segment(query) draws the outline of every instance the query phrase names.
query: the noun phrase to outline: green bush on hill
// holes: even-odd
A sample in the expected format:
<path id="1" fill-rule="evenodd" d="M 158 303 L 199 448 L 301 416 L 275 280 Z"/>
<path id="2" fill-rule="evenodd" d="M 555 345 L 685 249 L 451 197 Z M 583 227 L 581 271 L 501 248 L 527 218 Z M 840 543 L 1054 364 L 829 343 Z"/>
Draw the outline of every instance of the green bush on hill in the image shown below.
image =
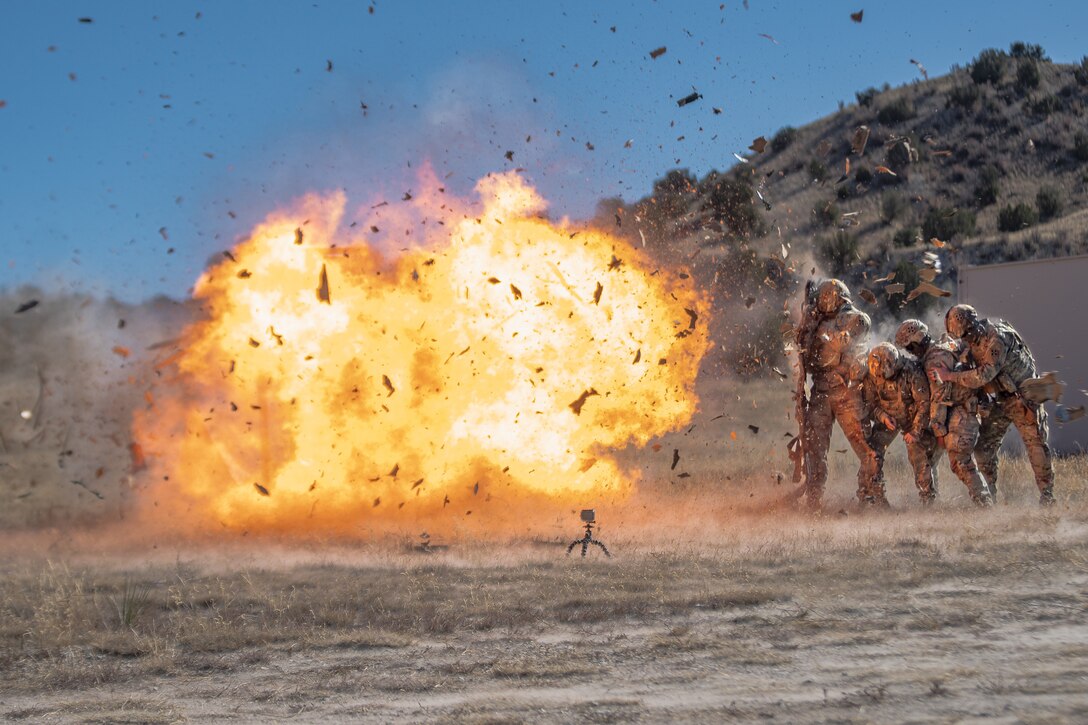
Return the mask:
<path id="1" fill-rule="evenodd" d="M 782 127 L 772 138 L 770 144 L 773 151 L 780 152 L 786 149 L 796 140 L 798 133 L 797 129 L 790 126 Z"/>
<path id="2" fill-rule="evenodd" d="M 915 116 L 915 110 L 910 100 L 905 97 L 901 97 L 882 107 L 877 114 L 878 121 L 883 124 L 892 124 L 901 123 L 911 119 Z"/>
<path id="3" fill-rule="evenodd" d="M 817 201 L 813 206 L 812 211 L 813 217 L 816 223 L 824 227 L 831 227 L 838 223 L 841 217 L 839 208 L 834 201 Z"/>
<path id="4" fill-rule="evenodd" d="M 898 193 L 887 192 L 882 195 L 881 204 L 881 220 L 886 225 L 890 224 L 910 209 L 910 203 Z"/>
<path id="5" fill-rule="evenodd" d="M 914 227 L 904 227 L 895 232 L 893 236 L 893 243 L 896 247 L 905 248 L 914 246 L 918 240 L 918 229 Z"/>
<path id="6" fill-rule="evenodd" d="M 1083 162 L 1088 161 L 1088 134 L 1083 131 L 1078 131 L 1074 137 L 1073 154 L 1076 159 Z"/>
<path id="7" fill-rule="evenodd" d="M 1035 208 L 1025 203 L 1019 203 L 1015 205 L 1007 205 L 1000 210 L 998 217 L 998 230 L 1005 232 L 1014 232 L 1038 223 L 1039 215 Z"/>
<path id="8" fill-rule="evenodd" d="M 1084 56 L 1079 65 L 1074 68 L 1074 79 L 1081 85 L 1088 85 L 1088 56 Z"/>
<path id="9" fill-rule="evenodd" d="M 1022 92 L 1037 88 L 1040 82 L 1041 78 L 1037 63 L 1033 60 L 1029 59 L 1021 59 L 1017 66 L 1016 77 L 1016 88 Z"/>
<path id="10" fill-rule="evenodd" d="M 1000 174 L 997 168 L 989 164 L 981 170 L 979 183 L 974 192 L 976 203 L 981 207 L 985 207 L 996 203 L 1000 192 L 999 185 Z"/>
<path id="11" fill-rule="evenodd" d="M 855 92 L 855 96 L 860 107 L 870 107 L 878 94 L 879 94 L 879 90 L 873 86 L 862 91 Z"/>
<path id="12" fill-rule="evenodd" d="M 818 159 L 812 159 L 808 165 L 808 169 L 809 177 L 813 180 L 821 183 L 826 181 L 829 177 L 829 171 L 826 165 Z"/>
<path id="13" fill-rule="evenodd" d="M 1060 192 L 1057 188 L 1050 186 L 1043 186 L 1038 191 L 1036 197 L 1036 204 L 1039 214 L 1039 218 L 1043 221 L 1047 221 L 1061 215 L 1064 207 L 1064 202 Z"/>
<path id="14" fill-rule="evenodd" d="M 979 54 L 970 66 L 969 73 L 973 81 L 977 84 L 989 83 L 994 84 L 1000 81 L 1003 73 L 1006 57 L 1005 53 L 996 49 L 986 49 Z"/>
<path id="15" fill-rule="evenodd" d="M 977 85 L 956 85 L 947 94 L 946 106 L 951 107 L 953 106 L 968 109 L 973 108 L 978 102 L 981 96 L 981 92 Z"/>
<path id="16" fill-rule="evenodd" d="M 975 231 L 976 219 L 974 213 L 966 210 L 933 207 L 927 213 L 922 225 L 922 235 L 924 239 L 936 238 L 942 241 L 948 241 L 972 235 Z"/>
<path id="17" fill-rule="evenodd" d="M 837 277 L 843 275 L 851 265 L 859 259 L 859 244 L 856 237 L 841 229 L 829 237 L 821 239 L 817 244 L 817 252 L 820 259 L 826 266 L 829 272 Z"/>
<path id="18" fill-rule="evenodd" d="M 1021 41 L 1015 41 L 1010 46 L 1009 55 L 1014 58 L 1021 58 L 1030 59 L 1038 61 L 1049 61 L 1041 45 L 1037 44 L 1027 44 Z"/>

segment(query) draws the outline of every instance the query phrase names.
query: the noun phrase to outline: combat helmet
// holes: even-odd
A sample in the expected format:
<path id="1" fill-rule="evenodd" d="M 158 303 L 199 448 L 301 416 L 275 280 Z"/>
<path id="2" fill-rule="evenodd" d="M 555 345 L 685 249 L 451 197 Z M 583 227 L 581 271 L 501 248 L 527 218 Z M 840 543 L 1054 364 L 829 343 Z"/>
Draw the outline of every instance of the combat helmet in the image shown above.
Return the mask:
<path id="1" fill-rule="evenodd" d="M 920 347 L 926 340 L 929 336 L 929 329 L 924 323 L 916 319 L 909 319 L 902 322 L 896 331 L 894 339 L 896 347 L 912 352 Z"/>
<path id="2" fill-rule="evenodd" d="M 977 323 L 979 318 L 976 310 L 972 306 L 964 304 L 959 304 L 950 308 L 946 314 L 945 321 L 945 325 L 947 333 L 955 338 L 963 338 Z"/>
<path id="3" fill-rule="evenodd" d="M 897 374 L 902 364 L 902 359 L 898 350 L 895 346 L 887 342 L 882 342 L 874 347 L 869 353 L 867 362 L 870 375 L 876 378 L 891 379 Z"/>
<path id="4" fill-rule="evenodd" d="M 849 290 L 843 282 L 837 279 L 830 279 L 821 283 L 817 289 L 816 298 L 816 305 L 818 310 L 825 315 L 833 314 L 839 311 L 843 305 L 852 302 Z"/>

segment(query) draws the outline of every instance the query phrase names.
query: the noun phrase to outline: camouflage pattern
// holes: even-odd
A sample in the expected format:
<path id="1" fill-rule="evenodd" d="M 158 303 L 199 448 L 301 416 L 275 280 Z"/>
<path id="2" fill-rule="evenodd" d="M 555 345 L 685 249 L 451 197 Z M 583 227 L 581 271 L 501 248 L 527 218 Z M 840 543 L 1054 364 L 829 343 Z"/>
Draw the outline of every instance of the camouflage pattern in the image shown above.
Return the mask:
<path id="1" fill-rule="evenodd" d="M 987 506 L 993 504 L 993 494 L 987 482 L 987 478 L 980 470 L 975 457 L 975 451 L 980 435 L 979 401 L 978 391 L 950 382 L 931 382 L 930 417 L 930 429 L 940 444 L 948 453 L 950 466 L 953 472 L 965 485 L 972 500 L 978 505 Z M 946 338 L 938 343 L 930 343 L 922 355 L 922 363 L 927 375 L 938 369 L 956 369 L 960 356 L 966 354 L 963 346 L 950 338 Z"/>
<path id="2" fill-rule="evenodd" d="M 817 505 L 821 500 L 827 476 L 826 458 L 830 443 L 833 423 L 837 421 L 860 462 L 857 496 L 864 503 L 887 504 L 879 479 L 876 453 L 868 442 L 868 417 L 861 384 L 864 378 L 864 362 L 859 359 L 871 326 L 869 316 L 854 308 L 847 295 L 837 310 L 825 315 L 816 328 L 812 343 L 804 352 L 804 369 L 812 374 L 812 384 L 806 419 L 804 447 L 806 477 L 806 496 L 811 505 Z"/>
<path id="3" fill-rule="evenodd" d="M 974 364 L 973 368 L 952 374 L 953 383 L 972 389 L 980 389 L 996 397 L 994 409 L 982 421 L 977 452 L 979 467 L 996 497 L 997 457 L 1001 442 L 1010 425 L 1016 426 L 1024 442 L 1040 494 L 1040 503 L 1045 504 L 1053 502 L 1053 471 L 1051 451 L 1048 442 L 1047 416 L 1042 406 L 1027 400 L 1017 392 L 1021 383 L 1037 375 L 1035 361 L 1023 340 L 1012 326 L 1001 320 L 980 319 L 963 337 Z"/>
<path id="4" fill-rule="evenodd" d="M 940 451 L 937 438 L 930 430 L 930 391 L 925 372 L 919 362 L 913 358 L 903 355 L 896 371 L 890 379 L 871 367 L 864 384 L 865 398 L 869 406 L 872 423 L 869 440 L 877 458 L 877 486 L 883 491 L 883 468 L 886 451 L 897 435 L 902 431 L 909 461 L 915 474 L 915 481 L 921 501 L 926 505 L 936 498 L 937 486 L 935 470 Z M 871 365 L 875 356 L 870 355 Z"/>

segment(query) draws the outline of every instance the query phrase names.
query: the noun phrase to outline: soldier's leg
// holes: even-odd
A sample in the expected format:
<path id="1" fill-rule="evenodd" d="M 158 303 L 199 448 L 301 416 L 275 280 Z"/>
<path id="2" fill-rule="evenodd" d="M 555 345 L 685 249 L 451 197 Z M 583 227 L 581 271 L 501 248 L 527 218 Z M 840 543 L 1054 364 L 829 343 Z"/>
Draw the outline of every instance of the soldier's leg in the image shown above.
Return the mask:
<path id="1" fill-rule="evenodd" d="M 934 500 L 939 493 L 938 479 L 939 481 L 938 466 L 941 458 L 944 453 L 944 449 L 936 436 L 932 432 L 926 431 L 923 443 L 927 452 L 930 470 L 932 472 L 931 485 Z"/>
<path id="2" fill-rule="evenodd" d="M 932 463 L 934 446 L 928 446 L 926 438 L 906 444 L 908 460 L 912 468 L 920 500 L 924 504 L 930 504 L 935 496 L 934 476 Z"/>
<path id="3" fill-rule="evenodd" d="M 982 420 L 975 452 L 975 457 L 979 471 L 988 484 L 990 491 L 996 503 L 997 495 L 998 461 L 998 451 L 1011 422 L 1004 410 L 1004 403 L 998 402 L 993 405 L 989 412 Z"/>
<path id="4" fill-rule="evenodd" d="M 1017 396 L 1011 400 L 1007 408 L 1008 414 L 1021 434 L 1040 494 L 1040 503 L 1046 505 L 1054 502 L 1053 493 L 1053 481 L 1054 477 L 1051 450 L 1048 443 L 1048 435 L 1047 414 L 1041 405 L 1035 405 Z"/>
<path id="5" fill-rule="evenodd" d="M 883 483 L 879 478 L 879 466 L 876 454 L 868 440 L 868 422 L 864 403 L 858 391 L 845 388 L 838 388 L 831 394 L 831 405 L 835 418 L 858 458 L 860 464 L 858 476 L 858 499 L 864 503 L 887 505 Z"/>
<path id="6" fill-rule="evenodd" d="M 979 439 L 979 422 L 977 417 L 963 409 L 956 407 L 949 418 L 948 433 L 944 440 L 949 456 L 949 461 L 952 471 L 965 485 L 972 500 L 979 505 L 992 505 L 994 500 L 991 491 L 984 477 L 977 466 L 974 453 Z"/>
<path id="7" fill-rule="evenodd" d="M 827 392 L 813 391 L 810 400 L 805 423 L 804 456 L 804 468 L 806 473 L 805 494 L 810 506 L 818 506 L 821 500 L 827 476 L 826 456 L 829 449 L 833 419 Z"/>
<path id="8" fill-rule="evenodd" d="M 878 482 L 878 486 L 883 490 L 884 484 L 884 466 L 887 450 L 898 434 L 898 431 L 887 429 L 880 421 L 875 421 L 868 437 L 868 443 L 875 456 L 875 473 L 873 479 Z"/>

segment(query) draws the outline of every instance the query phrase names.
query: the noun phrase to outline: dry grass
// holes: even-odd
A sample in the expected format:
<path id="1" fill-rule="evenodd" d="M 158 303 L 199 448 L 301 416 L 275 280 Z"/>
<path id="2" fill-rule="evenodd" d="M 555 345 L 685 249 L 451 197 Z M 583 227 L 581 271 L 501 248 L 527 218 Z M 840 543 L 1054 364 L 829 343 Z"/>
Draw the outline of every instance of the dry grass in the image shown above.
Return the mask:
<path id="1" fill-rule="evenodd" d="M 1021 461 L 1005 462 L 1012 503 L 984 513 L 956 502 L 924 513 L 908 497 L 899 512 L 862 515 L 833 501 L 824 515 L 724 503 L 708 511 L 708 499 L 690 491 L 674 502 L 678 513 L 702 511 L 697 525 L 681 530 L 623 512 L 608 533 L 615 560 L 566 558 L 561 548 L 514 542 L 502 549 L 463 540 L 439 555 L 410 554 L 396 546 L 373 544 L 337 551 L 296 552 L 291 564 L 271 542 L 253 542 L 227 556 L 195 547 L 173 560 L 65 555 L 55 558 L 17 557 L 6 562 L 0 586 L 0 686 L 6 719 L 167 722 L 182 717 L 289 716 L 387 720 L 399 717 L 476 722 L 585 719 L 603 722 L 670 719 L 898 719 L 919 709 L 946 718 L 996 698 L 1060 719 L 1081 715 L 1088 650 L 1075 638 L 1088 636 L 1081 615 L 1088 577 L 1088 502 L 1082 481 L 1088 465 L 1079 458 L 1058 463 L 1063 503 L 1046 512 L 1025 504 L 1032 490 Z M 145 603 L 121 617 L 119 605 L 136 592 L 146 593 Z M 151 686 L 169 694 L 162 702 L 134 697 Z M 1018 669 L 1041 658 L 1049 667 L 1026 676 Z M 759 682 L 779 682 L 770 693 Z"/>
<path id="2" fill-rule="evenodd" d="M 414 553 L 398 535 L 380 541 L 288 542 L 249 538 L 178 545 L 164 535 L 133 537 L 125 526 L 0 536 L 0 717 L 12 720 L 163 722 L 190 719 L 524 722 L 741 721 L 853 721 L 952 720 L 1005 713 L 1028 720 L 1078 721 L 1087 717 L 1088 626 L 1082 620 L 1088 580 L 1088 458 L 1057 461 L 1059 505 L 1040 511 L 1025 460 L 1003 460 L 1002 504 L 989 512 L 974 509 L 944 463 L 938 506 L 921 510 L 898 443 L 886 469 L 893 512 L 862 512 L 852 502 L 856 462 L 833 452 L 827 506 L 817 515 L 781 503 L 790 484 L 778 481 L 788 390 L 750 389 L 751 401 L 708 388 L 696 427 L 662 438 L 662 451 L 627 451 L 623 461 L 642 475 L 632 499 L 599 506 L 600 532 L 616 558 L 564 556 L 563 545 L 578 532 L 577 522 L 532 522 L 536 528 L 497 542 L 468 532 L 440 553 Z M 670 470 L 672 448 L 680 449 L 682 465 Z M 760 434 L 729 435 L 758 424 Z M 846 448 L 837 432 L 831 450 Z"/>

